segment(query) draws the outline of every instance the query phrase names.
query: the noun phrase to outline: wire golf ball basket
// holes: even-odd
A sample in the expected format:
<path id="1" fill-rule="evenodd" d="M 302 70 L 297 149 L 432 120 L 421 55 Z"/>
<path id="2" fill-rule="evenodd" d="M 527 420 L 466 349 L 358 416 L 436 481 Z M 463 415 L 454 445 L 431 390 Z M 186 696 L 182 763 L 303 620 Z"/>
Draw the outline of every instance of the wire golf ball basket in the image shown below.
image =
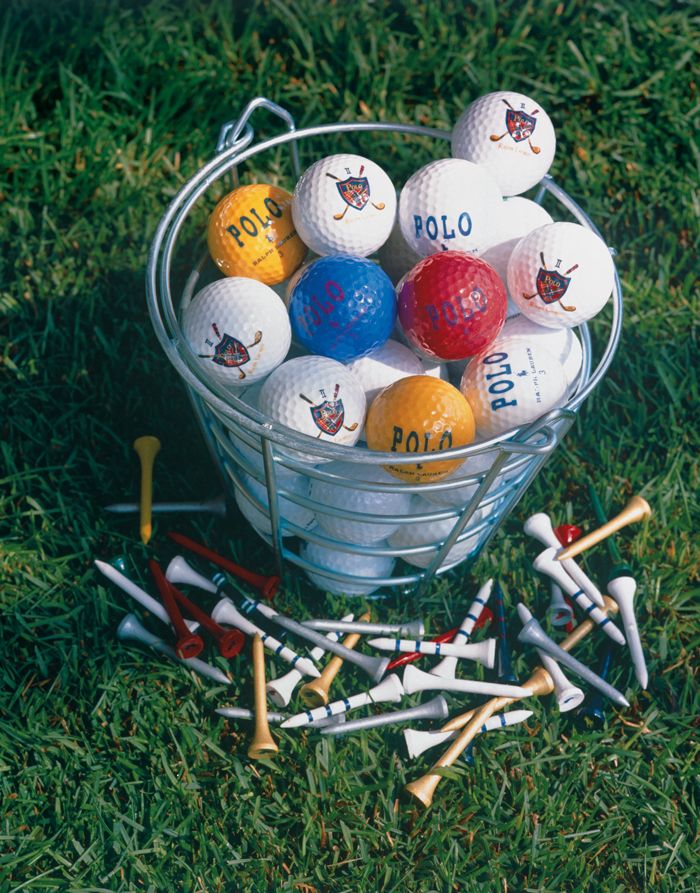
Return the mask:
<path id="1" fill-rule="evenodd" d="M 574 421 L 578 410 L 607 372 L 619 342 L 622 319 L 622 291 L 615 273 L 610 330 L 595 367 L 591 334 L 587 323 L 578 327 L 583 349 L 582 367 L 565 403 L 532 423 L 469 446 L 429 453 L 380 452 L 325 442 L 294 431 L 261 414 L 249 401 L 216 381 L 200 363 L 184 337 L 178 317 L 205 279 L 208 257 L 204 252 L 182 288 L 175 293 L 173 266 L 185 240 L 183 230 L 193 210 L 224 177 L 238 185 L 238 166 L 278 147 L 289 148 L 289 173 L 297 180 L 300 174 L 299 143 L 320 138 L 379 132 L 401 138 L 420 137 L 449 142 L 451 132 L 414 125 L 391 123 L 336 123 L 297 130 L 291 114 L 271 101 L 260 97 L 251 101 L 237 120 L 222 127 L 215 156 L 179 190 L 160 221 L 149 252 L 146 282 L 149 313 L 158 339 L 185 386 L 199 424 L 226 488 L 258 532 L 272 547 L 280 576 L 288 564 L 303 569 L 322 590 L 364 594 L 385 586 L 421 592 L 434 577 L 478 556 L 517 503 Z M 400 493 L 432 498 L 431 509 L 415 514 L 377 514 L 344 508 L 342 498 L 334 504 L 312 498 L 310 490 L 314 480 L 336 486 L 339 493 L 364 491 L 377 496 Z M 328 534 L 316 521 L 327 516 L 354 527 L 358 524 L 397 530 L 407 525 L 437 531 L 434 539 L 393 547 L 386 539 L 360 543 Z M 379 466 L 427 464 L 451 459 L 464 460 L 463 468 L 440 480 L 422 484 L 376 478 Z M 555 200 L 577 222 L 601 235 L 587 215 L 548 175 L 540 183 L 534 201 Z M 257 143 L 249 118 L 257 108 L 264 108 L 283 119 L 287 131 Z M 352 464 L 359 477 L 340 476 L 329 463 L 334 460 Z M 333 561 L 317 561 L 318 553 L 335 556 Z M 366 568 L 364 573 L 353 573 L 355 564 Z"/>

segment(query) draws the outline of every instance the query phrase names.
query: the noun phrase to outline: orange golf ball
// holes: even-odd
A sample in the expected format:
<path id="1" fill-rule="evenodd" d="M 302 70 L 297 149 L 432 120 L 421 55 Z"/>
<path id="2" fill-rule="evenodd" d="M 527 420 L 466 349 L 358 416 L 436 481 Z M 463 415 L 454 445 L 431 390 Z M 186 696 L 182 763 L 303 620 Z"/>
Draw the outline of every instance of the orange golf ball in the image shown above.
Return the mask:
<path id="1" fill-rule="evenodd" d="M 292 195 L 279 187 L 266 184 L 255 184 L 241 187 L 223 197 L 216 206 L 210 217 L 207 236 L 209 251 L 214 262 L 226 276 L 241 276 L 255 279 L 269 285 L 278 284 L 290 276 L 301 264 L 308 250 L 296 232 L 291 212 Z"/>
<path id="2" fill-rule="evenodd" d="M 470 444 L 475 436 L 475 421 L 468 402 L 457 389 L 447 382 L 424 375 L 415 375 L 398 380 L 381 391 L 371 404 L 365 424 L 365 434 L 368 447 L 374 450 L 395 452 L 400 454 L 436 452 Z M 446 460 L 402 465 L 385 465 L 386 470 L 399 479 L 413 483 L 437 481 L 458 468 L 464 460 Z"/>

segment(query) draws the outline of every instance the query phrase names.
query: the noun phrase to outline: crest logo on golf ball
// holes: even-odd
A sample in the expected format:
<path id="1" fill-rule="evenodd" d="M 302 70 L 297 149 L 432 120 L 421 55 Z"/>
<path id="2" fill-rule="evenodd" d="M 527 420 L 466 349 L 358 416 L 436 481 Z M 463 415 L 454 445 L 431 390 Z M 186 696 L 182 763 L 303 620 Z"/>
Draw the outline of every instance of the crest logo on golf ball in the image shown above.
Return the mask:
<path id="1" fill-rule="evenodd" d="M 357 421 L 348 427 L 343 425 L 345 412 L 342 399 L 338 399 L 340 385 L 336 383 L 332 399 L 325 399 L 319 404 L 314 404 L 312 400 L 302 393 L 298 396 L 310 405 L 311 416 L 316 427 L 320 430 L 319 437 L 324 433 L 334 437 L 343 427 L 350 432 L 356 430 L 358 426 Z M 321 388 L 320 393 L 322 397 L 326 398 L 326 392 Z"/>
<path id="2" fill-rule="evenodd" d="M 254 339 L 249 345 L 245 345 L 233 336 L 227 333 L 221 334 L 216 323 L 212 323 L 211 327 L 219 343 L 207 338 L 204 342 L 214 350 L 214 354 L 198 354 L 198 358 L 209 359 L 216 365 L 228 368 L 238 368 L 248 363 L 251 359 L 249 349 L 262 341 L 263 334 L 261 330 L 255 333 Z M 246 373 L 239 368 L 239 379 L 245 379 Z"/>
<path id="3" fill-rule="evenodd" d="M 349 208 L 362 211 L 370 201 L 370 188 L 369 179 L 363 175 L 365 167 L 361 164 L 358 176 L 353 176 L 350 169 L 346 167 L 345 170 L 348 176 L 343 180 L 328 171 L 326 176 L 336 181 L 336 187 L 346 207 L 340 212 L 333 215 L 333 219 L 338 221 L 343 219 Z M 372 202 L 373 207 L 378 210 L 384 210 L 385 202 L 376 203 Z"/>
<path id="4" fill-rule="evenodd" d="M 528 141 L 531 150 L 535 155 L 540 153 L 540 147 L 534 145 L 529 141 L 535 129 L 537 122 L 534 116 L 540 111 L 536 108 L 529 114 L 524 111 L 524 102 L 519 109 L 515 109 L 504 97 L 503 102 L 507 105 L 505 116 L 506 131 L 501 134 L 492 134 L 489 139 L 493 142 L 498 142 L 508 134 L 517 143 Z"/>
<path id="5" fill-rule="evenodd" d="M 540 252 L 541 266 L 538 272 L 536 280 L 536 293 L 529 295 L 523 293 L 523 298 L 530 301 L 538 295 L 546 305 L 561 301 L 571 282 L 570 274 L 578 268 L 578 264 L 575 264 L 563 273 L 559 273 L 557 268 L 561 265 L 561 259 L 557 259 L 554 270 L 548 270 L 543 252 Z M 576 306 L 567 306 L 562 303 L 561 308 L 568 312 L 576 311 Z"/>

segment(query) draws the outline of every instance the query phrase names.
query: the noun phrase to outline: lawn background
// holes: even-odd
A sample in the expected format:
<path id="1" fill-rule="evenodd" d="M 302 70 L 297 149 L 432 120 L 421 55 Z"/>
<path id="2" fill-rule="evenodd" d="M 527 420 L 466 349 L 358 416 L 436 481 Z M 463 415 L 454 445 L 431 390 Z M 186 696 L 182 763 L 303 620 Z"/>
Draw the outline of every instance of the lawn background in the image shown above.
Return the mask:
<path id="1" fill-rule="evenodd" d="M 697 251 L 698 8 L 692 3 L 451 3 L 321 2 L 190 3 L 5 2 L 0 30 L 1 422 L 2 635 L 0 757 L 2 804 L 0 891 L 42 890 L 509 891 L 696 890 L 698 877 L 697 742 L 698 553 L 694 543 L 697 526 Z M 175 374 L 157 345 L 145 310 L 144 269 L 149 241 L 168 200 L 214 151 L 219 127 L 258 94 L 288 107 L 299 126 L 343 120 L 395 120 L 448 128 L 468 102 L 487 91 L 509 87 L 537 97 L 554 120 L 559 142 L 552 174 L 588 211 L 616 250 L 626 303 L 622 344 L 609 375 L 583 410 L 574 428 L 477 566 L 438 582 L 420 605 L 393 595 L 379 611 L 387 618 L 424 613 L 435 630 L 458 621 L 480 578 L 499 573 L 512 603 L 523 594 L 543 612 L 548 593 L 530 577 L 522 520 L 532 511 L 549 510 L 557 522 L 594 523 L 584 483 L 592 475 L 611 514 L 640 491 L 655 508 L 652 523 L 617 537 L 639 583 L 638 611 L 651 672 L 650 692 L 639 693 L 628 666 L 616 666 L 612 677 L 633 702 L 600 733 L 579 733 L 550 700 L 535 703 L 528 727 L 479 742 L 474 770 L 460 762 L 425 814 L 402 799 L 402 786 L 430 765 L 407 763 L 396 732 L 334 743 L 314 735 L 284 736 L 279 759 L 268 768 L 247 762 L 247 730 L 213 714 L 227 693 L 116 642 L 114 631 L 127 600 L 98 576 L 90 561 L 127 551 L 134 575 L 145 581 L 145 556 L 170 557 L 165 520 L 158 521 L 151 550 L 139 546 L 135 522 L 106 516 L 100 506 L 136 494 L 139 477 L 131 442 L 151 432 L 164 442 L 155 477 L 158 499 L 214 494 L 219 485 Z M 235 516 L 227 529 L 214 520 L 171 521 L 253 566 L 271 568 L 269 552 Z M 283 603 L 293 613 L 311 598 L 318 613 L 341 612 L 347 603 L 291 584 Z M 231 700 L 251 698 L 246 657 L 232 664 L 240 679 Z M 400 180 L 418 165 L 404 150 L 391 173 Z M 277 124 L 263 113 L 253 121 L 259 136 L 276 133 Z M 585 643 L 580 656 L 595 661 L 595 643 Z M 532 655 L 518 654 L 520 672 L 532 665 Z M 603 549 L 589 566 L 603 573 Z"/>

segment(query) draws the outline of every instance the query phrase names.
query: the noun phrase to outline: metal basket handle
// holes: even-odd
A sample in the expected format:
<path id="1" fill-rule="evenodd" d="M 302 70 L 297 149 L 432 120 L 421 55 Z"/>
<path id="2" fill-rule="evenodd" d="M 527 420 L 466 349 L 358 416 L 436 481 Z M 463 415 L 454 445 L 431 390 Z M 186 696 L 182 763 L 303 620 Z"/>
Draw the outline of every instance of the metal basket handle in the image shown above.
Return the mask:
<path id="1" fill-rule="evenodd" d="M 296 132 L 296 125 L 294 119 L 290 112 L 265 97 L 260 96 L 251 100 L 246 106 L 238 119 L 224 123 L 220 130 L 216 147 L 216 154 L 231 150 L 241 151 L 249 146 L 254 138 L 254 131 L 248 120 L 257 108 L 264 108 L 283 120 L 287 125 L 288 132 Z M 300 166 L 297 142 L 293 141 L 291 145 L 291 152 L 293 167 L 296 178 L 300 177 Z"/>

